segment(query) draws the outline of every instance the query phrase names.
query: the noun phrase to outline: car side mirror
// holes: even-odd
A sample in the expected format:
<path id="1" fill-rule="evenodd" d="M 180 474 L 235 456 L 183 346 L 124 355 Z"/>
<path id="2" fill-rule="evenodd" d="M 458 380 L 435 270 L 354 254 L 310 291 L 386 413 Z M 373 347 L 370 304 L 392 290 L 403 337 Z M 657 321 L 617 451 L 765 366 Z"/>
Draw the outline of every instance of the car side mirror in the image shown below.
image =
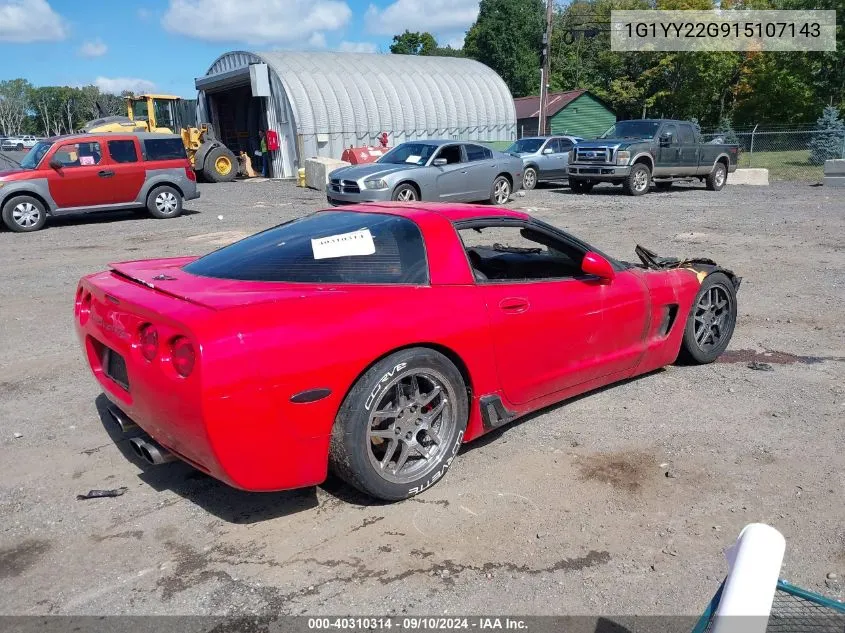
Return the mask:
<path id="1" fill-rule="evenodd" d="M 545 148 L 544 150 L 543 148 L 542 154 L 546 155 L 554 153 L 552 148 Z"/>
<path id="2" fill-rule="evenodd" d="M 51 159 L 48 164 L 49 167 L 57 171 L 62 169 L 63 168 L 63 164 L 57 160 L 55 159 Z"/>
<path id="3" fill-rule="evenodd" d="M 434 167 L 435 166 L 443 166 L 448 164 L 448 163 L 447 159 L 443 158 L 435 158 L 433 162 Z"/>
<path id="4" fill-rule="evenodd" d="M 672 138 L 673 138 L 671 134 L 662 134 L 659 139 L 659 145 L 662 147 L 669 147 L 672 143 Z"/>
<path id="5" fill-rule="evenodd" d="M 605 283 L 611 282 L 615 276 L 615 272 L 612 265 L 607 259 L 595 252 L 589 252 L 584 255 L 581 267 L 584 273 L 590 275 L 597 276 Z"/>

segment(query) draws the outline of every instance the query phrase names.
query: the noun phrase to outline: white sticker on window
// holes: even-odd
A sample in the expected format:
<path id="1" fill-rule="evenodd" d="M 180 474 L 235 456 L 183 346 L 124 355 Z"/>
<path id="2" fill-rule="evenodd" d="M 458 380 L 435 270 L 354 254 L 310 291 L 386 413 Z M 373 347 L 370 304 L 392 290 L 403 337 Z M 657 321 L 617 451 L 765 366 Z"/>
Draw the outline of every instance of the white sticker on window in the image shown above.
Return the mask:
<path id="1" fill-rule="evenodd" d="M 365 228 L 357 231 L 315 239 L 311 240 L 313 254 L 315 260 L 330 258 L 353 256 L 371 255 L 375 253 L 375 247 L 372 235 L 369 229 Z"/>
<path id="2" fill-rule="evenodd" d="M 419 162 L 421 158 L 421 156 L 415 155 L 411 155 L 407 157 L 405 162 L 407 163 L 411 163 L 415 164 Z"/>
<path id="3" fill-rule="evenodd" d="M 79 158 L 80 164 L 81 165 L 87 165 L 85 166 L 93 165 L 95 164 L 94 157 L 92 156 L 82 156 Z"/>

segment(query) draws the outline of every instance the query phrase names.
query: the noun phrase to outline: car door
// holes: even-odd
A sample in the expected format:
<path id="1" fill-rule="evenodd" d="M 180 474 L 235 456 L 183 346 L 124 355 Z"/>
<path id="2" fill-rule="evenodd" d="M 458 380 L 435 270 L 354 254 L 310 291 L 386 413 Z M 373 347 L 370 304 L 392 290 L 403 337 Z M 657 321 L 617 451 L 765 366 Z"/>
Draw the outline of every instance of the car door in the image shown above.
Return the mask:
<path id="1" fill-rule="evenodd" d="M 491 194 L 494 179 L 497 174 L 497 165 L 491 149 L 475 144 L 464 144 L 465 169 L 468 187 L 467 201 L 475 201 L 488 199 Z"/>
<path id="2" fill-rule="evenodd" d="M 679 164 L 679 173 L 683 175 L 695 175 L 698 168 L 700 147 L 696 141 L 696 137 L 692 125 L 687 123 L 682 123 L 678 125 L 679 131 L 679 143 L 680 147 Z"/>
<path id="3" fill-rule="evenodd" d="M 678 128 L 676 124 L 672 123 L 663 124 L 658 136 L 658 146 L 657 157 L 655 166 L 654 175 L 677 175 L 678 173 L 680 158 L 680 142 Z"/>
<path id="4" fill-rule="evenodd" d="M 461 144 L 455 143 L 440 147 L 432 158 L 431 167 L 434 171 L 434 179 L 436 187 L 436 194 L 439 200 L 466 200 L 469 193 L 468 186 L 466 165 L 464 161 Z M 438 165 L 439 160 L 446 160 L 445 164 Z"/>
<path id="5" fill-rule="evenodd" d="M 113 199 L 112 182 L 113 171 L 98 141 L 84 141 L 76 139 L 60 143 L 42 164 L 47 166 L 47 178 L 50 192 L 59 209 L 86 207 L 111 204 Z M 55 168 L 48 167 L 54 160 L 61 166 Z"/>
<path id="6" fill-rule="evenodd" d="M 634 368 L 644 349 L 645 324 L 648 306 L 646 286 L 630 274 L 625 278 L 620 274 L 610 283 L 602 283 L 598 278 L 580 273 L 580 263 L 586 251 L 579 246 L 538 231 L 531 223 L 509 222 L 507 229 L 497 227 L 494 239 L 508 247 L 527 248 L 540 247 L 556 259 L 569 260 L 571 275 L 552 278 L 477 279 L 476 286 L 487 306 L 498 373 L 505 396 L 513 404 L 522 404 L 606 376 Z M 473 232 L 460 231 L 465 246 L 472 244 Z M 538 234 L 543 243 L 534 241 Z"/>
<path id="7" fill-rule="evenodd" d="M 112 202 L 118 204 L 130 203 L 136 200 L 145 181 L 146 170 L 141 158 L 137 137 L 124 137 L 126 138 L 108 139 L 105 143 L 111 163 L 110 170 L 114 173 L 111 178 Z"/>
<path id="8" fill-rule="evenodd" d="M 558 146 L 557 139 L 551 138 L 546 140 L 542 147 L 538 152 L 536 159 L 538 170 L 538 180 L 546 180 L 555 177 L 555 168 L 553 156 Z"/>

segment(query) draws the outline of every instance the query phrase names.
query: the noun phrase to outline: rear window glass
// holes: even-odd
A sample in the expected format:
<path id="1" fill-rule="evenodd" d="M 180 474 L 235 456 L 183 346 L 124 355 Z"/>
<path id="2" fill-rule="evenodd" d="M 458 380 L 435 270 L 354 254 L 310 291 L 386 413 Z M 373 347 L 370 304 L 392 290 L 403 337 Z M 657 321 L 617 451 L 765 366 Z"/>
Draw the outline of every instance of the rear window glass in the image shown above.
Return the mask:
<path id="1" fill-rule="evenodd" d="M 146 160 L 150 161 L 157 160 L 165 160 L 182 159 L 186 158 L 186 153 L 181 138 L 168 138 L 164 139 L 147 139 L 143 140 Z"/>
<path id="2" fill-rule="evenodd" d="M 492 150 L 476 145 L 466 145 L 465 150 L 467 155 L 467 159 L 469 162 L 489 159 L 492 158 Z"/>
<path id="3" fill-rule="evenodd" d="M 113 141 L 108 141 L 109 152 L 113 160 L 118 163 L 122 163 L 137 162 L 137 155 L 134 141 L 130 140 L 115 140 Z"/>
<path id="4" fill-rule="evenodd" d="M 185 266 L 184 271 L 201 276 L 240 280 L 282 282 L 370 284 L 424 284 L 428 282 L 428 268 L 422 235 L 416 224 L 405 218 L 391 215 L 325 210 L 273 228 L 216 251 Z"/>

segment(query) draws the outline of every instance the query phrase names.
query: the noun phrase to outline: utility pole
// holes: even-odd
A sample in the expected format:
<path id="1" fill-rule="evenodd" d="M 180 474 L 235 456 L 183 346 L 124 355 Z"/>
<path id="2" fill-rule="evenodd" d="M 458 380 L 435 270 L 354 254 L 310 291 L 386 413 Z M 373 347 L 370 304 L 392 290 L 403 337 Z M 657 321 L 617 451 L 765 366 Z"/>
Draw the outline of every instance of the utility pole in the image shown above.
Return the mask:
<path id="1" fill-rule="evenodd" d="M 540 103 L 538 127 L 538 134 L 542 136 L 546 134 L 546 107 L 548 99 L 548 86 L 550 79 L 550 51 L 554 4 L 554 0 L 547 0 L 546 13 L 546 26 L 543 38 L 541 78 L 540 95 Z"/>

